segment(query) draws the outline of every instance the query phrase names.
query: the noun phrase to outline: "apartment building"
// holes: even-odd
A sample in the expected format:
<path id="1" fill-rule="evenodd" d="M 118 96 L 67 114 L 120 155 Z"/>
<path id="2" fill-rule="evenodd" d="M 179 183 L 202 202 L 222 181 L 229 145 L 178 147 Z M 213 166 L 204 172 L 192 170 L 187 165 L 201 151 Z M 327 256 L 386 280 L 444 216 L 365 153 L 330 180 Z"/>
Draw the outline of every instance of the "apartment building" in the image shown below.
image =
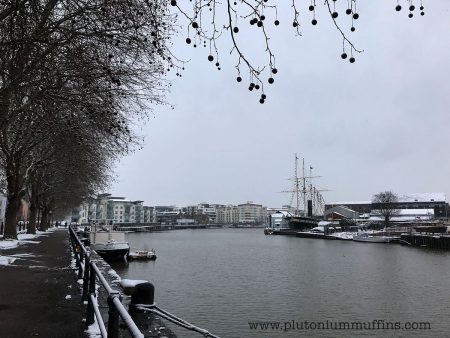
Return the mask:
<path id="1" fill-rule="evenodd" d="M 224 207 L 224 205 L 218 204 L 200 203 L 200 204 L 187 207 L 187 215 L 192 217 L 199 216 L 204 216 L 208 223 L 217 223 L 216 219 L 217 215 L 217 211 L 219 207 Z"/>
<path id="2" fill-rule="evenodd" d="M 239 219 L 239 223 L 244 224 L 262 224 L 266 222 L 267 218 L 267 208 L 259 204 L 255 204 L 250 201 L 243 204 L 238 205 Z"/>
<path id="3" fill-rule="evenodd" d="M 153 207 L 143 207 L 143 201 L 137 200 L 136 201 L 128 200 L 123 197 L 114 197 L 109 194 L 99 194 L 98 196 L 83 204 L 78 208 L 72 218 L 73 220 L 82 224 L 91 222 L 104 223 L 143 223 L 147 220 L 153 219 Z"/>
<path id="4" fill-rule="evenodd" d="M 238 224 L 239 222 L 239 210 L 237 206 L 231 205 L 225 205 L 227 206 L 223 206 L 216 209 L 216 223 L 219 224 Z"/>
<path id="5" fill-rule="evenodd" d="M 259 204 L 255 204 L 250 201 L 249 202 L 235 206 L 236 205 L 230 205 L 218 207 L 216 213 L 216 223 L 221 224 L 245 224 L 254 225 L 263 224 L 267 222 L 267 208 Z"/>

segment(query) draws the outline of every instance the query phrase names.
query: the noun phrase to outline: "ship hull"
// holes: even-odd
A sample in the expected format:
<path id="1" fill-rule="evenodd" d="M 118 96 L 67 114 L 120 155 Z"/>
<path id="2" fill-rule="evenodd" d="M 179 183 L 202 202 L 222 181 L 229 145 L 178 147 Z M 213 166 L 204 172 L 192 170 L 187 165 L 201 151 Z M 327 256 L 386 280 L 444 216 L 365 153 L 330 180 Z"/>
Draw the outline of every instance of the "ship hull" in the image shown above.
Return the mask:
<path id="1" fill-rule="evenodd" d="M 303 231 L 309 230 L 317 226 L 318 226 L 318 221 L 315 219 L 311 217 L 299 216 L 292 216 L 286 218 L 289 228 L 294 230 Z"/>
<path id="2" fill-rule="evenodd" d="M 127 256 L 130 250 L 129 244 L 125 242 L 111 242 L 109 243 L 98 243 L 91 245 L 91 249 L 95 250 L 102 258 L 109 260 L 117 260 L 122 259 Z"/>

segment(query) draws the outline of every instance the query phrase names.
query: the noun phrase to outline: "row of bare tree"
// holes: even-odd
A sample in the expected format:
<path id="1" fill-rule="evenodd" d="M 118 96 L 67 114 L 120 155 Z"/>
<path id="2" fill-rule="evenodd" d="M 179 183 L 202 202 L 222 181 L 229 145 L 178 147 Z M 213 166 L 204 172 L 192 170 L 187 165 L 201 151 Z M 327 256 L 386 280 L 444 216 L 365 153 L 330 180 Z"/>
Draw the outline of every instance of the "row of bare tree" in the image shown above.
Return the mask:
<path id="1" fill-rule="evenodd" d="M 132 124 L 147 117 L 148 104 L 163 102 L 162 92 L 167 84 L 161 79 L 171 61 L 166 44 L 171 32 L 171 17 L 167 10 L 167 1 L 161 0 L 144 1 L 48 0 L 34 1 L 18 0 L 14 1 L 1 1 L 0 10 L 0 173 L 2 177 L 2 187 L 7 198 L 4 238 L 17 238 L 16 217 L 22 199 L 28 199 L 30 208 L 28 232 L 35 232 L 37 209 L 42 210 L 42 225 L 48 224 L 48 214 L 69 210 L 109 182 L 112 162 L 133 149 L 139 144 L 139 137 L 132 132 Z"/>

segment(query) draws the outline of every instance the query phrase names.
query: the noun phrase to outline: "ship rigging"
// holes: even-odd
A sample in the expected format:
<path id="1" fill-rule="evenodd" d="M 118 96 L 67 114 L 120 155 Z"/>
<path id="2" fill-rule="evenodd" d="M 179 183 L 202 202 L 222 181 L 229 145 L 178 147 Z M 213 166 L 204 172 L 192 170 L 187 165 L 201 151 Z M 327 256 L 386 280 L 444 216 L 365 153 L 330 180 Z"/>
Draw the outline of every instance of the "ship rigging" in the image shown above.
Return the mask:
<path id="1" fill-rule="evenodd" d="M 293 181 L 293 190 L 282 191 L 286 193 L 291 193 L 291 199 L 289 215 L 286 218 L 290 229 L 307 230 L 317 226 L 318 222 L 318 217 L 323 215 L 324 207 L 324 200 L 320 192 L 326 190 L 319 190 L 313 185 L 312 180 L 321 176 L 312 176 L 312 166 L 309 166 L 309 176 L 305 176 L 305 162 L 303 157 L 302 160 L 302 175 L 299 176 L 298 156 L 295 153 L 295 164 L 294 177 L 289 179 Z M 291 207 L 295 197 L 295 208 Z"/>

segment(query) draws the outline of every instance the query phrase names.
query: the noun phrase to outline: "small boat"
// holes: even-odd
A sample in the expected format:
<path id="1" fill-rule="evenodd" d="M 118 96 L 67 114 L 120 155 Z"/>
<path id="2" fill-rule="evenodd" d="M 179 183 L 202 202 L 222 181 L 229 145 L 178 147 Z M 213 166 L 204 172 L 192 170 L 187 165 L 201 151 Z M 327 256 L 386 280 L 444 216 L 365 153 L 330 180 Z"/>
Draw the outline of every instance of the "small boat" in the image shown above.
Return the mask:
<path id="1" fill-rule="evenodd" d="M 398 237 L 388 236 L 374 236 L 367 233 L 360 233 L 354 236 L 353 235 L 353 240 L 358 242 L 379 243 L 390 243 L 396 241 L 398 241 Z"/>
<path id="2" fill-rule="evenodd" d="M 265 227 L 264 230 L 264 234 L 267 235 L 272 235 L 274 230 L 273 228 Z"/>
<path id="3" fill-rule="evenodd" d="M 130 252 L 128 255 L 128 259 L 131 260 L 156 260 L 157 257 L 155 252 L 154 250 L 150 251 L 145 250 L 141 250 L 141 251 Z"/>

